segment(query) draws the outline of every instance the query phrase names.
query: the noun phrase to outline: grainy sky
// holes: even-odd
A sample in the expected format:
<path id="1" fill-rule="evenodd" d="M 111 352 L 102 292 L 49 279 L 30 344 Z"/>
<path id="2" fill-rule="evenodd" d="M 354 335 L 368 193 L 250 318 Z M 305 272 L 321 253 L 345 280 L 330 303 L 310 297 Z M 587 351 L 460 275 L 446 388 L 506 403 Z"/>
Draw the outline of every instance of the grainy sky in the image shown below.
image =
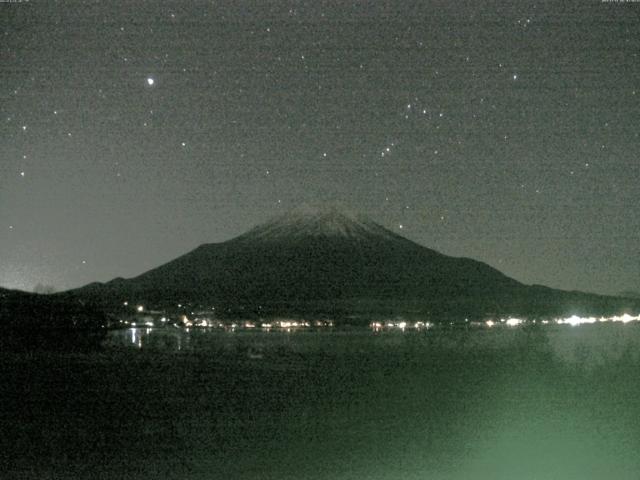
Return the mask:
<path id="1" fill-rule="evenodd" d="M 303 204 L 335 203 L 359 212 L 417 242 L 447 254 L 480 259 L 522 282 L 605 293 L 640 289 L 640 3 L 581 1 L 287 1 L 61 2 L 56 1 L 0 2 L 0 286 L 30 290 L 38 283 L 62 289 L 139 274 L 207 242 L 223 242 L 278 213 Z"/>

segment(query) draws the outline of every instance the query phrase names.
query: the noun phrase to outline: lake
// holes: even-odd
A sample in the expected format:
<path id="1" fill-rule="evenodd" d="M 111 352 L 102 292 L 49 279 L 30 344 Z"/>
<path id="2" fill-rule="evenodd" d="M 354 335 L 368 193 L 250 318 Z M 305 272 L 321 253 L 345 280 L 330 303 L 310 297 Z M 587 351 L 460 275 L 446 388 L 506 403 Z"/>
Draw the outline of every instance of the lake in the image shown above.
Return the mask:
<path id="1" fill-rule="evenodd" d="M 2 354 L 0 450 L 4 478 L 54 478 L 307 479 L 637 479 L 640 468 L 640 426 L 640 325 L 632 323 L 477 329 L 373 332 L 367 329 L 304 331 L 227 331 L 206 329 L 142 328 L 111 331 L 103 351 L 91 354 Z"/>

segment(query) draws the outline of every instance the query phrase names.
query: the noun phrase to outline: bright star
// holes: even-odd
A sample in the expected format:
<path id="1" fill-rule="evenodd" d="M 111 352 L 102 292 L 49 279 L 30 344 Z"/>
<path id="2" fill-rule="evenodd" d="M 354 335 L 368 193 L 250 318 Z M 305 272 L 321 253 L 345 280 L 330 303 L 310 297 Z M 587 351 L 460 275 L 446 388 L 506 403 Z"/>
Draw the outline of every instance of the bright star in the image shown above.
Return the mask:
<path id="1" fill-rule="evenodd" d="M 155 81 L 152 77 L 148 77 L 146 80 L 148 85 L 151 86 L 153 86 L 155 82 Z"/>

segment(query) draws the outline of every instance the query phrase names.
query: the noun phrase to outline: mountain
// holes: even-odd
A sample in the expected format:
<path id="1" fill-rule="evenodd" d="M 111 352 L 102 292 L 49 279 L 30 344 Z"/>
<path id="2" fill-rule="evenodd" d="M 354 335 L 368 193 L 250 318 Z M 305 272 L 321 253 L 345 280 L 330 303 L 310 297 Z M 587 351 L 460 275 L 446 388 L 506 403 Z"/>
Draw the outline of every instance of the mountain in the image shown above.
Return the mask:
<path id="1" fill-rule="evenodd" d="M 508 315 L 540 315 L 602 313 L 633 307 L 629 300 L 524 285 L 481 262 L 470 259 L 450 257 L 406 239 L 366 218 L 346 214 L 334 209 L 293 211 L 275 218 L 223 243 L 203 245 L 176 259 L 131 279 L 118 278 L 104 284 L 96 283 L 65 293 L 102 306 L 121 305 L 123 301 L 159 308 L 174 308 L 179 304 L 188 304 L 196 308 L 215 309 L 220 315 L 328 315 L 335 316 L 407 314 L 437 318 L 482 317 Z"/>
<path id="2" fill-rule="evenodd" d="M 80 299 L 56 295 L 44 295 L 0 288 L 0 325 L 2 332 L 0 339 L 1 350 L 48 349 L 59 350 L 87 349 L 96 348 L 105 335 L 108 318 L 102 311 L 87 305 Z"/>

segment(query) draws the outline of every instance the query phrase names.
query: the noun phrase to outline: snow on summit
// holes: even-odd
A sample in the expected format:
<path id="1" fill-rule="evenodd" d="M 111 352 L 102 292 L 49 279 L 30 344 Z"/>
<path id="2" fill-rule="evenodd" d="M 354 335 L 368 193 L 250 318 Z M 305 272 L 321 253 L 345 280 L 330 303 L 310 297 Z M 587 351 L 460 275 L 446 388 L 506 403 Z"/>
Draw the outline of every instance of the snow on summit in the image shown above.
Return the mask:
<path id="1" fill-rule="evenodd" d="M 252 229 L 246 234 L 246 238 L 260 240 L 273 240 L 290 239 L 304 237 L 338 237 L 354 239 L 371 239 L 372 237 L 388 239 L 398 239 L 396 235 L 365 217 L 348 214 L 335 209 L 317 209 L 305 208 L 291 211 L 276 217 L 267 222 Z"/>

